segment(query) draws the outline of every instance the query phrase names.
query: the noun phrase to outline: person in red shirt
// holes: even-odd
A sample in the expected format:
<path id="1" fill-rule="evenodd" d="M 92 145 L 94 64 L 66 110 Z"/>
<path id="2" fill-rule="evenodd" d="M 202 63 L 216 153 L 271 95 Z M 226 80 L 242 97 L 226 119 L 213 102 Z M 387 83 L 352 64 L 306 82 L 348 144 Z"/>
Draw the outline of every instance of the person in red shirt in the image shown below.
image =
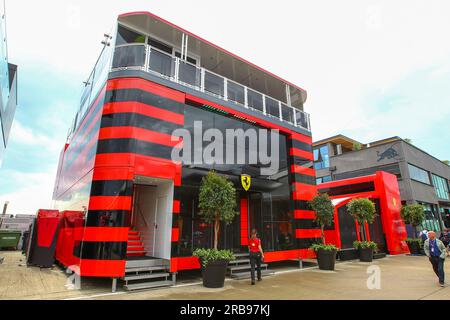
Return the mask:
<path id="1" fill-rule="evenodd" d="M 262 261 L 264 258 L 264 254 L 261 245 L 261 240 L 257 237 L 257 233 L 256 229 L 252 229 L 251 237 L 248 242 L 250 256 L 251 272 L 251 282 L 253 286 L 255 283 L 255 266 L 256 264 L 258 282 L 262 280 L 261 273 L 261 265 Z"/>

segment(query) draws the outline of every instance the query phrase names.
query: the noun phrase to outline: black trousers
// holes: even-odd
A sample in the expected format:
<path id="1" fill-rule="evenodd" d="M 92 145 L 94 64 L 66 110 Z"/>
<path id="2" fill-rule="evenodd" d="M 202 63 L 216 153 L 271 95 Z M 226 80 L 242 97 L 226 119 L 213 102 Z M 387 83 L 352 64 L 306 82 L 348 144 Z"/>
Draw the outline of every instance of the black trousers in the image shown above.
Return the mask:
<path id="1" fill-rule="evenodd" d="M 260 252 L 250 252 L 250 256 L 251 272 L 251 277 L 252 281 L 255 281 L 255 266 L 256 264 L 257 275 L 258 279 L 261 279 L 261 270 L 262 256 Z"/>
<path id="2" fill-rule="evenodd" d="M 435 257 L 433 256 L 429 258 L 429 259 L 433 267 L 433 269 L 436 275 L 438 276 L 439 280 L 440 283 L 444 283 L 445 274 L 444 273 L 444 265 L 445 259 L 441 259 L 440 257 Z"/>

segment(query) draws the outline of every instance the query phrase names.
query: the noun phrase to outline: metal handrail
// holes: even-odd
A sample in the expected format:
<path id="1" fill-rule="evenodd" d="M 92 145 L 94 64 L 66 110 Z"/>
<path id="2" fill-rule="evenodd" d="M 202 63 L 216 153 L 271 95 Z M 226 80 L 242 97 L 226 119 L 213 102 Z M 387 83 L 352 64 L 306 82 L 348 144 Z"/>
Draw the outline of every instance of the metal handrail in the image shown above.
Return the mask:
<path id="1" fill-rule="evenodd" d="M 283 122 L 285 122 L 311 131 L 310 120 L 310 115 L 303 111 L 288 105 L 288 103 L 281 101 L 235 81 L 227 78 L 210 70 L 204 68 L 157 49 L 145 43 L 136 43 L 134 44 L 125 44 L 117 46 L 116 48 L 139 45 L 142 46 L 146 46 L 146 63 L 144 67 L 145 71 L 155 74 L 159 74 L 157 71 L 149 69 L 151 65 L 150 56 L 151 51 L 154 50 L 169 57 L 174 60 L 175 69 L 172 76 L 168 77 L 160 74 L 160 76 L 180 84 L 193 88 L 197 90 L 220 98 L 226 101 L 232 101 L 237 104 L 241 105 L 248 109 L 252 109 L 260 112 L 262 111 L 250 107 L 248 103 L 248 89 L 262 96 L 263 108 L 262 114 L 269 116 L 266 109 L 266 97 L 278 102 L 280 109 L 279 118 L 270 114 L 270 117 L 276 118 Z M 179 80 L 179 74 L 180 62 L 192 66 L 199 72 L 200 80 L 200 86 L 196 86 Z M 224 95 L 222 97 L 206 90 L 205 89 L 205 71 L 219 77 L 224 80 L 223 87 Z M 227 82 L 232 82 L 244 88 L 244 104 L 233 100 L 228 100 Z M 292 109 L 289 111 L 293 112 L 293 121 L 283 119 L 283 114 L 282 110 L 286 107 Z M 306 123 L 306 127 L 301 124 L 297 119 L 297 113 L 303 113 Z M 112 71 L 116 71 L 123 70 L 123 68 L 112 68 Z"/>

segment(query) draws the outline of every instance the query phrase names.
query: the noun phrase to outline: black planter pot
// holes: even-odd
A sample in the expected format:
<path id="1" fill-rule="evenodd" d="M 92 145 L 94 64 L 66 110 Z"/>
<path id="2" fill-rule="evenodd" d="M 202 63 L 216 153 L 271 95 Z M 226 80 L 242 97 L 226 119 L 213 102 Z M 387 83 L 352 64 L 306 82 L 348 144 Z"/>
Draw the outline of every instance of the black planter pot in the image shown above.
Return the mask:
<path id="1" fill-rule="evenodd" d="M 371 248 L 361 248 L 359 249 L 359 253 L 360 261 L 363 262 L 372 262 L 373 260 L 373 251 L 375 251 Z"/>
<path id="2" fill-rule="evenodd" d="M 319 269 L 324 270 L 334 270 L 335 268 L 336 255 L 337 251 L 335 250 L 331 250 L 333 251 L 320 249 L 317 252 L 317 257 L 319 268 Z"/>
<path id="3" fill-rule="evenodd" d="M 208 288 L 220 288 L 224 287 L 225 278 L 228 264 L 228 260 L 217 260 L 208 262 L 207 266 L 202 269 L 203 285 Z"/>
<path id="4" fill-rule="evenodd" d="M 410 254 L 416 255 L 420 254 L 420 247 L 418 243 L 419 242 L 410 242 L 406 243 L 408 244 L 408 249 L 409 247 Z"/>

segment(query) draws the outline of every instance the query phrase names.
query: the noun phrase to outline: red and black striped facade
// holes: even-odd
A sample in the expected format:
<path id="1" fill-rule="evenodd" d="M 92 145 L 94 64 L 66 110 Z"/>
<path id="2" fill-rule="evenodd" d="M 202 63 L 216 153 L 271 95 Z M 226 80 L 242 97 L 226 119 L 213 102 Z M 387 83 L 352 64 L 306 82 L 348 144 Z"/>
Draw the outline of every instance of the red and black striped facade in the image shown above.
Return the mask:
<path id="1" fill-rule="evenodd" d="M 313 222 L 314 214 L 307 205 L 316 192 L 315 177 L 313 166 L 312 137 L 306 133 L 301 133 L 261 117 L 253 116 L 189 93 L 174 89 L 141 77 L 125 77 L 110 78 L 94 102 L 73 138 L 62 151 L 55 187 L 54 198 L 58 210 L 79 210 L 85 206 L 85 227 L 79 227 L 74 238 L 75 244 L 62 244 L 74 249 L 70 262 L 75 263 L 83 276 L 119 277 L 124 274 L 128 235 L 133 207 L 134 177 L 139 176 L 173 180 L 174 186 L 172 241 L 175 245 L 179 240 L 178 216 L 181 205 L 177 190 L 182 184 L 182 164 L 171 161 L 172 149 L 180 143 L 171 133 L 176 129 L 184 127 L 184 108 L 186 103 L 206 104 L 213 107 L 250 120 L 268 129 L 277 129 L 288 137 L 289 180 L 291 191 L 291 205 L 295 218 L 297 250 L 266 252 L 266 262 L 312 257 L 313 253 L 307 248 L 320 237 L 320 230 Z M 191 257 L 177 257 L 172 249 L 171 272 L 199 268 L 198 259 Z M 243 246 L 248 235 L 247 229 L 242 227 L 246 218 L 241 211 L 241 236 Z M 241 203 L 241 207 L 244 211 L 245 204 Z"/>

